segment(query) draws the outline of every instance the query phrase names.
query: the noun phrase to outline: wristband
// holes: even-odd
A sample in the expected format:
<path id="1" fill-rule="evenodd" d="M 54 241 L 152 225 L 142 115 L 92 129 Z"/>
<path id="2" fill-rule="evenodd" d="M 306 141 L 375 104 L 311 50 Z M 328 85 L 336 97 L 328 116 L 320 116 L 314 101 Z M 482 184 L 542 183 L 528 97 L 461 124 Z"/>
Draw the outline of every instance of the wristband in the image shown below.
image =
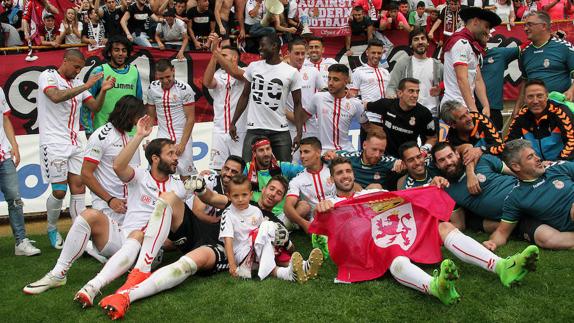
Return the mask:
<path id="1" fill-rule="evenodd" d="M 110 206 L 110 202 L 117 197 L 112 197 L 114 196 L 110 197 L 107 201 L 107 205 Z"/>

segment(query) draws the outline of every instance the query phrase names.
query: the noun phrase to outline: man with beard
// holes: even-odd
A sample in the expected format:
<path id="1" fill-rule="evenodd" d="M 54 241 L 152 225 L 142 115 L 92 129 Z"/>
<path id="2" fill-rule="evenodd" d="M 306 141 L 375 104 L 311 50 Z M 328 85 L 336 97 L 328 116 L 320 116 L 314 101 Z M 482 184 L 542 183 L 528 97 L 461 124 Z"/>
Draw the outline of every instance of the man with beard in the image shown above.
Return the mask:
<path id="1" fill-rule="evenodd" d="M 328 80 L 328 69 L 331 65 L 339 63 L 335 59 L 331 58 L 323 58 L 324 49 L 323 38 L 313 36 L 307 39 L 307 47 L 308 57 L 305 61 L 303 65 L 309 67 L 314 67 L 320 74 L 323 80 L 323 84 L 327 84 Z"/>
<path id="2" fill-rule="evenodd" d="M 459 206 L 465 209 L 466 217 L 451 218 L 452 223 L 457 223 L 457 227 L 462 228 L 468 227 L 486 232 L 493 232 L 504 214 L 503 205 L 506 197 L 512 190 L 516 183 L 516 179 L 508 167 L 498 158 L 488 154 L 482 155 L 476 165 L 474 173 L 466 172 L 460 154 L 447 142 L 442 142 L 433 147 L 432 154 L 435 164 L 443 177 L 447 179 L 449 184 L 445 190 Z M 467 187 L 467 181 L 476 181 L 480 188 L 478 196 L 471 194 Z"/>
<path id="3" fill-rule="evenodd" d="M 439 95 L 441 91 L 440 84 L 443 80 L 443 65 L 439 60 L 427 57 L 427 52 L 429 45 L 428 37 L 424 27 L 415 27 L 409 34 L 409 43 L 414 55 L 403 57 L 396 62 L 391 72 L 387 90 L 387 98 L 396 98 L 396 91 L 399 81 L 405 78 L 410 77 L 420 80 L 420 90 L 418 102 L 430 110 L 433 117 L 438 118 Z"/>
<path id="4" fill-rule="evenodd" d="M 416 141 L 409 141 L 400 145 L 399 150 L 399 155 L 406 169 L 407 173 L 397 181 L 397 190 L 402 190 L 426 185 L 430 183 L 434 177 L 439 175 L 438 170 L 430 164 L 430 158 L 425 158 L 425 157 Z"/>
<path id="5" fill-rule="evenodd" d="M 525 233 L 526 240 L 533 241 L 540 247 L 550 249 L 574 249 L 574 163 L 563 161 L 552 163 L 545 167 L 541 159 L 532 148 L 532 144 L 528 141 L 523 139 L 516 139 L 506 143 L 502 158 L 519 180 L 518 184 L 511 190 L 504 202 L 502 219 L 497 229 L 484 244 L 491 250 L 505 244 L 512 231 L 516 226 L 523 227 L 524 217 L 529 217 L 530 221 Z"/>
<path id="6" fill-rule="evenodd" d="M 355 151 L 349 136 L 349 131 L 353 120 L 364 123 L 363 116 L 364 108 L 362 103 L 357 98 L 347 97 L 346 85 L 349 80 L 349 71 L 348 67 L 342 64 L 333 64 L 329 68 L 328 92 L 317 92 L 313 97 L 308 107 L 305 107 L 306 114 L 305 119 L 316 117 L 318 121 L 318 137 L 322 145 L 323 151 L 334 150 L 342 150 Z"/>
<path id="7" fill-rule="evenodd" d="M 302 135 L 302 125 L 304 117 L 304 111 L 301 105 L 301 78 L 298 71 L 281 60 L 279 40 L 276 35 L 266 35 L 260 39 L 259 50 L 263 60 L 252 62 L 245 70 L 244 76 L 247 81 L 242 94 L 238 101 L 236 109 L 231 123 L 229 132 L 232 139 L 238 140 L 236 124 L 248 106 L 247 115 L 247 131 L 244 142 L 250 143 L 255 137 L 263 135 L 268 137 L 275 155 L 279 160 L 288 162 L 292 160 L 292 145 L 296 150 Z M 295 123 L 297 135 L 292 139 L 290 134 L 285 109 L 286 103 L 289 93 L 293 96 Z M 243 160 L 252 160 L 252 151 L 250 145 L 243 145 Z"/>
<path id="8" fill-rule="evenodd" d="M 324 200 L 335 193 L 335 188 L 329 180 L 330 175 L 327 165 L 322 162 L 321 155 L 321 142 L 315 137 L 308 137 L 301 140 L 301 160 L 305 170 L 292 179 L 289 184 L 289 188 L 284 207 L 285 217 L 292 223 L 297 225 L 306 232 L 313 218 L 312 213 L 315 207 L 320 201 Z M 306 213 L 301 213 L 295 208 L 299 201 L 306 201 L 312 208 L 304 210 Z"/>
<path id="9" fill-rule="evenodd" d="M 438 225 L 436 234 L 440 236 L 445 248 L 462 261 L 479 267 L 498 275 L 503 285 L 508 287 L 522 280 L 528 272 L 533 271 L 540 252 L 536 246 L 529 246 L 522 252 L 505 259 L 500 258 L 473 239 L 465 235 L 449 222 L 442 222 Z M 429 275 L 410 261 L 407 257 L 400 256 L 393 259 L 390 269 L 392 276 L 400 283 L 406 286 L 436 297 L 446 305 L 452 305 L 460 300 L 460 296 L 455 288 L 455 282 L 459 277 L 458 269 L 452 260 L 448 259 L 443 260 L 440 266 L 440 271 L 436 272 L 434 277 Z M 333 209 L 335 203 L 363 194 L 373 192 L 373 190 L 355 193 L 353 168 L 349 160 L 343 157 L 337 157 L 332 161 L 330 166 L 331 178 L 336 188 L 336 198 L 327 199 L 319 203 L 316 208 L 316 212 L 327 212 Z M 442 183 L 437 179 L 434 184 L 439 185 Z"/>
<path id="10" fill-rule="evenodd" d="M 132 216 L 125 221 L 126 214 L 135 211 L 135 207 L 128 212 L 127 208 L 128 186 L 119 179 L 113 168 L 114 161 L 126 146 L 129 138 L 128 133 L 141 116 L 145 115 L 145 108 L 142 101 L 132 96 L 126 96 L 120 100 L 110 116 L 110 121 L 105 125 L 97 129 L 94 136 L 89 139 L 82 168 L 82 178 L 92 193 L 92 208 L 84 211 L 77 217 L 69 231 L 61 253 L 53 269 L 38 281 L 26 286 L 23 290 L 25 294 L 39 294 L 52 288 L 63 286 L 67 279 L 67 273 L 73 264 L 84 252 L 90 239 L 96 248 L 99 255 L 105 257 L 110 257 L 125 246 L 140 245 L 143 235 L 138 229 L 133 232 L 126 231 L 131 227 L 138 227 L 131 224 L 136 218 Z M 74 299 L 85 307 L 93 305 L 93 300 L 99 289 L 92 288 L 92 285 L 86 285 L 76 295 Z M 139 165 L 139 155 L 135 155 L 126 162 L 130 167 Z"/>
<path id="11" fill-rule="evenodd" d="M 90 74 L 95 75 L 102 72 L 105 80 L 108 76 L 116 79 L 115 87 L 109 90 L 101 109 L 96 113 L 93 114 L 83 107 L 81 120 L 85 130 L 86 136 L 89 137 L 93 131 L 108 122 L 109 115 L 113 110 L 117 102 L 126 95 L 133 95 L 142 100 L 142 88 L 140 75 L 136 66 L 127 63 L 127 59 L 131 56 L 132 50 L 132 44 L 123 36 L 114 36 L 109 39 L 103 52 L 103 55 L 108 62 L 94 68 Z M 101 91 L 102 81 L 96 83 L 90 88 L 90 92 L 95 96 Z"/>
<path id="12" fill-rule="evenodd" d="M 387 186 L 387 178 L 403 171 L 403 165 L 401 161 L 391 156 L 385 156 L 385 151 L 387 140 L 385 132 L 380 129 L 372 129 L 367 134 L 366 139 L 362 142 L 362 152 L 340 150 L 336 151 L 332 150 L 325 153 L 324 160 L 331 160 L 338 155 L 349 159 L 352 164 L 356 182 L 359 186 L 365 189 L 376 188 L 395 189 Z M 392 172 L 396 174 L 388 174 Z"/>
<path id="13" fill-rule="evenodd" d="M 397 158 L 399 157 L 398 148 L 403 142 L 410 141 L 417 141 L 419 138 L 423 144 L 422 149 L 428 153 L 437 140 L 436 123 L 428 109 L 417 102 L 420 89 L 419 86 L 419 80 L 412 78 L 404 78 L 398 83 L 397 99 L 388 99 L 384 98 L 377 101 L 366 104 L 366 110 L 378 115 L 378 119 L 382 121 L 383 128 L 387 135 L 387 146 L 386 150 L 387 154 Z"/>
<path id="14" fill-rule="evenodd" d="M 479 61 L 484 53 L 487 42 L 490 37 L 490 29 L 498 26 L 501 22 L 500 17 L 494 12 L 475 7 L 469 7 L 461 10 L 460 15 L 465 23 L 465 27 L 461 30 L 456 32 L 445 42 L 444 49 L 444 81 L 445 91 L 442 103 L 451 100 L 456 100 L 464 103 L 465 106 L 474 112 L 478 111 L 475 100 L 475 93 L 483 107 L 482 111 L 486 116 L 490 116 L 490 108 L 486 92 L 486 88 L 481 74 Z"/>
<path id="15" fill-rule="evenodd" d="M 184 181 L 197 172 L 193 163 L 193 141 L 191 137 L 192 132 L 195 122 L 195 93 L 189 84 L 175 80 L 175 69 L 170 60 L 166 59 L 161 59 L 156 63 L 155 70 L 155 80 L 149 86 L 147 92 L 147 103 L 146 107 L 148 112 L 153 121 L 157 120 L 158 126 L 157 138 L 168 138 L 176 143 L 176 153 L 179 158 L 177 173 L 183 181 Z"/>
<path id="16" fill-rule="evenodd" d="M 247 163 L 244 171 L 251 183 L 252 191 L 252 201 L 258 202 L 261 197 L 261 192 L 271 178 L 277 175 L 281 175 L 288 180 L 292 179 L 305 168 L 298 164 L 287 162 L 277 160 L 273 154 L 269 138 L 264 136 L 260 136 L 253 139 L 251 146 L 253 159 Z M 276 205 L 273 211 L 277 216 L 283 213 L 283 202 Z"/>

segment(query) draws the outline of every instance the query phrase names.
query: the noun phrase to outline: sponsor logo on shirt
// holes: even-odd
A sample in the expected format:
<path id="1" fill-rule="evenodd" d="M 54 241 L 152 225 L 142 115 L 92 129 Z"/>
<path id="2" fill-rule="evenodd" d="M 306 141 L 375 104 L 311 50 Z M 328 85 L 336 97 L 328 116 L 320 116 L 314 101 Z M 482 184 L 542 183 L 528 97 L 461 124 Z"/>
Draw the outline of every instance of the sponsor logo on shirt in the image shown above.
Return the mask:
<path id="1" fill-rule="evenodd" d="M 152 200 L 150 196 L 144 194 L 144 195 L 141 196 L 140 201 L 145 204 L 148 205 L 150 205 L 152 202 Z"/>

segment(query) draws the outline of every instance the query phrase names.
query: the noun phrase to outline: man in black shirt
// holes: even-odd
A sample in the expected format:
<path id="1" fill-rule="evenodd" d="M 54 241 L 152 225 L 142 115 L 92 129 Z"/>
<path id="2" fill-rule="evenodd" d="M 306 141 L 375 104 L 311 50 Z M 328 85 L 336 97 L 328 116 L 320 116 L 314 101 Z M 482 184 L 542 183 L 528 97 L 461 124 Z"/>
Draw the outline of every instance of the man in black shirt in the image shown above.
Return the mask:
<path id="1" fill-rule="evenodd" d="M 192 8 L 187 11 L 188 24 L 188 33 L 192 41 L 192 49 L 205 49 L 209 48 L 210 44 L 205 43 L 209 35 L 215 31 L 215 17 L 213 11 L 209 7 L 209 0 L 197 0 L 197 6 Z M 203 44 L 198 37 L 205 37 Z"/>
<path id="2" fill-rule="evenodd" d="M 98 8 L 98 14 L 104 25 L 105 33 L 105 37 L 109 39 L 110 38 L 115 35 L 122 35 L 122 31 L 120 22 L 123 16 L 126 9 L 126 2 L 122 0 L 120 8 L 117 5 L 116 0 L 106 0 L 104 5 Z"/>
<path id="3" fill-rule="evenodd" d="M 381 124 L 387 135 L 387 142 L 386 153 L 399 159 L 398 148 L 404 142 L 421 140 L 423 144 L 422 148 L 427 154 L 437 141 L 436 127 L 436 122 L 428 109 L 417 102 L 419 91 L 419 80 L 412 78 L 404 78 L 399 82 L 396 99 L 388 99 L 384 98 L 366 104 L 366 111 L 375 113 L 381 115 Z M 369 127 L 375 127 L 378 125 L 370 124 Z"/>
<path id="4" fill-rule="evenodd" d="M 147 32 L 150 30 L 156 30 L 151 28 L 150 19 L 161 24 L 166 20 L 157 16 L 152 10 L 149 4 L 146 3 L 146 0 L 137 0 L 128 7 L 128 9 L 120 20 L 121 26 L 126 36 L 129 40 L 137 45 L 144 47 L 152 47 Z"/>
<path id="5" fill-rule="evenodd" d="M 374 27 L 372 22 L 369 16 L 365 15 L 362 6 L 354 6 L 351 13 L 351 17 L 349 20 L 349 27 L 351 30 L 351 34 L 345 35 L 346 55 L 350 56 L 354 53 L 350 50 L 351 46 L 352 36 L 365 36 L 368 41 L 372 38 L 374 31 Z"/>

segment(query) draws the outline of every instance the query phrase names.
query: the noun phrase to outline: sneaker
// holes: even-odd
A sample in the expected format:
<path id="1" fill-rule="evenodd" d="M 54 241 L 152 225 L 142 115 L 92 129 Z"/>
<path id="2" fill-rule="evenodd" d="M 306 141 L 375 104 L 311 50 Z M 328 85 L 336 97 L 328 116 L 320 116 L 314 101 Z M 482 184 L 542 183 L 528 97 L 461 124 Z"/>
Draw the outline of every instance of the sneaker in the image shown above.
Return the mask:
<path id="1" fill-rule="evenodd" d="M 307 261 L 305 264 L 305 273 L 308 279 L 311 280 L 316 278 L 319 270 L 323 263 L 323 254 L 320 249 L 316 248 L 314 248 L 311 252 Z"/>
<path id="2" fill-rule="evenodd" d="M 295 281 L 301 284 L 305 283 L 307 281 L 307 277 L 303 267 L 303 258 L 299 252 L 294 252 L 292 255 L 289 265 L 292 277 L 292 281 Z"/>
<path id="3" fill-rule="evenodd" d="M 51 230 L 49 231 L 48 232 L 48 236 L 51 246 L 56 249 L 62 249 L 63 247 L 64 240 L 63 239 L 59 232 L 56 230 Z"/>
<path id="4" fill-rule="evenodd" d="M 108 261 L 108 258 L 105 257 L 100 254 L 97 250 L 93 244 L 94 243 L 90 240 L 89 240 L 86 246 L 85 253 L 92 257 L 101 263 L 104 264 Z"/>
<path id="5" fill-rule="evenodd" d="M 327 236 L 312 234 L 312 244 L 313 248 L 318 248 L 323 254 L 323 258 L 325 259 L 329 259 L 328 240 Z"/>
<path id="6" fill-rule="evenodd" d="M 106 313 L 110 319 L 115 320 L 123 318 L 130 305 L 129 295 L 126 293 L 118 293 L 107 296 L 100 301 L 99 305 Z"/>
<path id="7" fill-rule="evenodd" d="M 134 286 L 142 282 L 146 279 L 151 275 L 151 272 L 142 272 L 138 269 L 133 269 L 128 275 L 128 276 L 125 283 L 116 291 L 116 293 L 120 293 L 128 290 Z"/>
<path id="8" fill-rule="evenodd" d="M 92 307 L 93 305 L 93 301 L 96 296 L 100 291 L 94 287 L 90 284 L 86 284 L 82 289 L 75 294 L 74 299 L 74 300 L 82 305 L 82 308 Z"/>
<path id="9" fill-rule="evenodd" d="M 43 278 L 39 280 L 24 287 L 23 290 L 24 294 L 34 295 L 42 293 L 50 289 L 62 286 L 66 284 L 66 277 L 61 279 L 54 276 L 49 271 Z"/>
<path id="10" fill-rule="evenodd" d="M 19 244 L 15 245 L 15 255 L 18 256 L 32 256 L 37 255 L 41 253 L 41 250 L 35 247 L 35 246 L 31 244 L 36 242 L 31 240 L 28 239 L 28 238 L 24 238 Z"/>
<path id="11" fill-rule="evenodd" d="M 538 247 L 534 245 L 530 245 L 521 252 L 505 259 L 502 259 L 498 261 L 495 268 L 495 272 L 499 275 L 501 281 L 504 286 L 508 287 L 521 281 L 527 273 L 536 270 L 536 263 L 539 258 L 539 251 Z"/>
<path id="12" fill-rule="evenodd" d="M 459 275 L 457 267 L 451 259 L 444 259 L 440 266 L 440 272 L 437 270 L 434 271 L 432 279 L 429 286 L 430 294 L 438 298 L 443 303 L 446 305 L 451 305 L 460 301 L 460 296 L 455 288 L 455 282 L 459 277 Z"/>

